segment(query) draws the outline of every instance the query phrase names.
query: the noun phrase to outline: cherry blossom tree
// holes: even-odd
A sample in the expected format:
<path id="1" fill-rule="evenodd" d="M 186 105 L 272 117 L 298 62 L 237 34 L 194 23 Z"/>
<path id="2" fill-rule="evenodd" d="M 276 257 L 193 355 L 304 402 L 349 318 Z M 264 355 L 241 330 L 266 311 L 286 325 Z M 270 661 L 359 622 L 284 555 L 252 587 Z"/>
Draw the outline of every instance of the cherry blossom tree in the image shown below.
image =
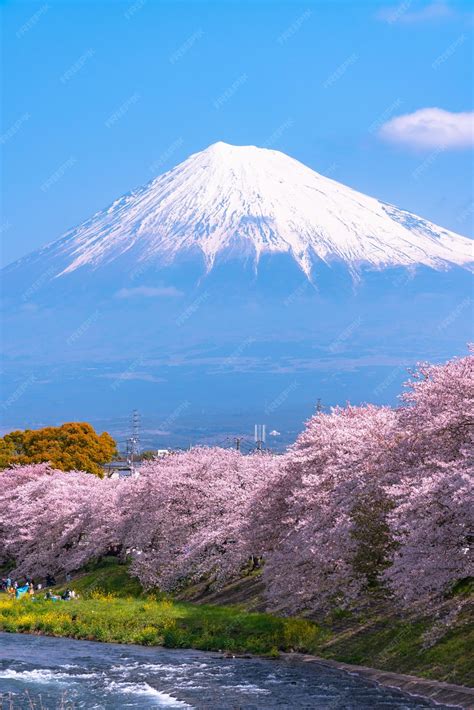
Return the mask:
<path id="1" fill-rule="evenodd" d="M 13 535 L 12 530 L 15 526 L 20 509 L 20 493 L 22 486 L 27 484 L 51 473 L 53 469 L 47 464 L 31 464 L 33 465 L 15 466 L 0 473 L 0 563 L 4 564 L 12 558 L 7 545 L 10 539 Z"/>
<path id="2" fill-rule="evenodd" d="M 373 529 L 384 528 L 387 505 L 383 488 L 385 469 L 386 448 L 391 445 L 396 423 L 396 414 L 388 408 L 350 407 L 334 409 L 330 414 L 317 413 L 309 422 L 288 455 L 287 472 L 284 477 L 285 495 L 279 489 L 274 490 L 275 508 L 269 500 L 265 507 L 281 518 L 280 522 L 275 518 L 273 528 L 279 532 L 268 553 L 264 573 L 270 602 L 275 608 L 294 613 L 304 610 L 319 610 L 326 604 L 354 597 L 368 585 L 367 571 L 361 563 L 359 539 L 369 532 L 359 527 L 368 519 Z M 377 577 L 386 563 L 386 549 L 390 542 L 380 533 L 372 576 Z M 360 514 L 362 509 L 371 509 L 371 517 Z"/>
<path id="3" fill-rule="evenodd" d="M 467 443 L 469 433 L 474 427 L 474 354 L 466 357 L 453 359 L 444 364 L 439 365 L 421 364 L 404 386 L 405 391 L 401 397 L 403 405 L 399 412 L 400 445 L 397 450 L 399 468 L 413 467 L 414 472 L 428 461 L 455 461 L 461 454 L 461 449 Z"/>
<path id="4" fill-rule="evenodd" d="M 474 529 L 474 357 L 470 355 L 463 358 L 456 358 L 442 365 L 422 365 L 406 384 L 406 391 L 402 397 L 404 405 L 399 412 L 399 440 L 393 456 L 399 479 L 386 491 L 395 504 L 389 518 L 391 533 L 399 546 L 385 575 L 397 596 L 405 604 L 438 599 L 452 588 L 456 581 L 474 575 L 472 555 L 472 537 Z"/>
<path id="5" fill-rule="evenodd" d="M 1 513 L 4 557 L 16 561 L 15 573 L 43 577 L 48 573 L 56 574 L 79 569 L 90 560 L 105 554 L 110 547 L 117 543 L 115 519 L 117 508 L 115 501 L 117 482 L 111 480 L 103 481 L 85 472 L 64 472 L 52 469 L 43 463 L 5 470 L 1 475 L 0 509 Z"/>
<path id="6" fill-rule="evenodd" d="M 402 479 L 400 483 L 390 488 L 389 493 L 395 504 L 389 516 L 390 529 L 398 544 L 392 563 L 385 571 L 385 575 L 398 599 L 408 606 L 418 603 L 436 602 L 449 592 L 457 581 L 474 576 L 474 563 L 472 551 L 472 542 L 474 531 L 474 448 L 472 443 L 462 449 L 460 459 L 455 462 L 441 463 L 435 468 L 431 466 L 421 473 L 419 480 L 412 477 Z"/>
<path id="7" fill-rule="evenodd" d="M 186 452 L 151 461 L 142 466 L 140 478 L 122 490 L 123 504 L 132 515 L 123 512 L 123 542 L 132 555 L 132 570 L 146 587 L 158 586 L 167 590 L 177 589 L 181 584 L 204 579 L 216 583 L 237 574 L 252 551 L 241 533 L 245 520 L 250 513 L 251 495 L 273 471 L 276 457 L 261 455 L 244 456 L 238 452 L 216 448 L 199 447 Z"/>

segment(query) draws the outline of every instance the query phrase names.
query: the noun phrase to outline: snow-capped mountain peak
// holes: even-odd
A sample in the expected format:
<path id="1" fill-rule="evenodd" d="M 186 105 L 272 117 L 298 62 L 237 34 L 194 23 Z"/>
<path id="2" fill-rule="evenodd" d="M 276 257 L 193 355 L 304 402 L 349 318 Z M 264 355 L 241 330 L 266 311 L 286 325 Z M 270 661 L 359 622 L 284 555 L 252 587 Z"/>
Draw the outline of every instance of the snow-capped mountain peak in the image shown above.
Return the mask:
<path id="1" fill-rule="evenodd" d="M 426 220 L 365 195 L 320 174 L 281 152 L 253 146 L 236 146 L 218 142 L 193 155 L 170 171 L 154 179 L 145 186 L 117 200 L 109 207 L 45 248 L 49 256 L 57 256 L 62 265 L 56 276 L 71 273 L 84 266 L 97 268 L 129 252 L 137 262 L 151 262 L 160 265 L 172 264 L 179 255 L 196 251 L 203 256 L 207 270 L 211 270 L 218 255 L 252 258 L 256 266 L 263 253 L 288 253 L 309 277 L 315 260 L 346 262 L 353 271 L 363 264 L 373 267 L 425 265 L 437 268 L 452 265 L 466 265 L 473 261 L 472 241 L 433 224 Z"/>

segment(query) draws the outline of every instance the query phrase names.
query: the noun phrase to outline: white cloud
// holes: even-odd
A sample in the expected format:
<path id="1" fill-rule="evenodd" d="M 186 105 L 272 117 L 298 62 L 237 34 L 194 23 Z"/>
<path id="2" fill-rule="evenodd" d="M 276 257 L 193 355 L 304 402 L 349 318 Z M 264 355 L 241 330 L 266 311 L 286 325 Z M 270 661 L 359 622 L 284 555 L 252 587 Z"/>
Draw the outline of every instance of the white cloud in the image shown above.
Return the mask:
<path id="1" fill-rule="evenodd" d="M 161 383 L 167 381 L 160 377 L 155 376 L 150 373 L 144 372 L 139 372 L 125 371 L 127 372 L 115 373 L 109 373 L 99 376 L 105 379 L 112 379 L 115 381 L 135 381 L 135 380 L 148 382 Z"/>
<path id="2" fill-rule="evenodd" d="M 390 24 L 398 22 L 409 24 L 421 23 L 429 21 L 444 20 L 452 17 L 456 14 L 454 10 L 447 2 L 437 1 L 432 2 L 420 7 L 414 9 L 412 0 L 402 0 L 399 4 L 381 9 L 376 14 L 377 19 L 381 20 Z"/>
<path id="3" fill-rule="evenodd" d="M 434 149 L 432 148 L 447 149 L 466 148 L 474 145 L 474 112 L 465 112 L 455 113 L 434 107 L 421 109 L 412 113 L 396 117 L 383 124 L 380 129 L 379 134 L 383 139 L 417 148 Z"/>
<path id="4" fill-rule="evenodd" d="M 154 287 L 141 286 L 137 287 L 120 289 L 115 295 L 115 297 L 123 299 L 139 297 L 150 298 L 176 297 L 184 294 L 174 287 Z"/>

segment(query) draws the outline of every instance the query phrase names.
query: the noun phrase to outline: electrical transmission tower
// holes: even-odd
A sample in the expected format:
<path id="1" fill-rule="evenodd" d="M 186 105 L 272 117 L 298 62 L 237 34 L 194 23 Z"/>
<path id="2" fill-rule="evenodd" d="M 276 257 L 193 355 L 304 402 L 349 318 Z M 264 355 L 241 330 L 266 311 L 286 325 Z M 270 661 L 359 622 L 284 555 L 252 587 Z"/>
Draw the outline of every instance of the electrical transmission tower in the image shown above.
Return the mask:
<path id="1" fill-rule="evenodd" d="M 127 459 L 132 475 L 135 473 L 135 459 L 140 452 L 140 415 L 137 410 L 133 410 L 130 419 L 130 426 L 131 434 L 127 441 Z"/>

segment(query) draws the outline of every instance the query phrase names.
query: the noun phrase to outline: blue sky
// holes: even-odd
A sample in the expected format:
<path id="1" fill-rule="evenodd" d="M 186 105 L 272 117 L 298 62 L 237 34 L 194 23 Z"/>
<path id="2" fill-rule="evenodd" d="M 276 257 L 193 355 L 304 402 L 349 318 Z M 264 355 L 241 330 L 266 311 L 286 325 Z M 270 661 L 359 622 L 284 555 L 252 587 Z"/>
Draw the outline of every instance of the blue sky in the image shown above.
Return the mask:
<path id="1" fill-rule="evenodd" d="M 291 2 L 166 2 L 143 0 L 124 2 L 3 2 L 3 117 L 0 142 L 3 152 L 2 264 L 6 264 L 56 238 L 116 198 L 214 142 L 265 145 L 286 152 L 320 172 L 361 191 L 410 210 L 463 234 L 473 236 L 472 149 L 458 114 L 473 111 L 472 70 L 472 3 L 468 2 Z M 419 140 L 411 115 L 431 121 L 432 116 L 416 113 L 429 108 L 441 109 L 444 123 L 454 114 L 456 137 L 430 136 L 428 141 Z M 406 115 L 409 125 L 397 123 L 398 117 Z"/>

